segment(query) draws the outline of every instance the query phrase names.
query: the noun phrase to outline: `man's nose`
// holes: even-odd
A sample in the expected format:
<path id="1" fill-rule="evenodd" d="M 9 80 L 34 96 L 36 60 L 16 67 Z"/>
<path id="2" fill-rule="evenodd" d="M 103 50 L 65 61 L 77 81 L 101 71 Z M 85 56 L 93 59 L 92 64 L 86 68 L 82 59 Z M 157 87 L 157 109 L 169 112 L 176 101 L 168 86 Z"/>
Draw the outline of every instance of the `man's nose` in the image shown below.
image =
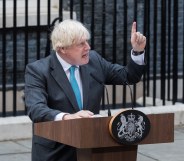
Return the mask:
<path id="1" fill-rule="evenodd" d="M 91 47 L 90 46 L 88 42 L 86 40 L 85 44 L 85 48 L 89 50 L 90 50 Z"/>

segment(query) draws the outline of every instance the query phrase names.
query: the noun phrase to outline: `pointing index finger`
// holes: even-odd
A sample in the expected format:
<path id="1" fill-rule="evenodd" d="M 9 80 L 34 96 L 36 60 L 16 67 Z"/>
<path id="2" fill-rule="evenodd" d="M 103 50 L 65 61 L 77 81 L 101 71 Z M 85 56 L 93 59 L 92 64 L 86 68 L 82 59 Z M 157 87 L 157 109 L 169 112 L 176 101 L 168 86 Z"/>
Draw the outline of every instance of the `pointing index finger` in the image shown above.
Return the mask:
<path id="1" fill-rule="evenodd" d="M 136 32 L 136 22 L 133 22 L 132 26 L 131 35 Z"/>

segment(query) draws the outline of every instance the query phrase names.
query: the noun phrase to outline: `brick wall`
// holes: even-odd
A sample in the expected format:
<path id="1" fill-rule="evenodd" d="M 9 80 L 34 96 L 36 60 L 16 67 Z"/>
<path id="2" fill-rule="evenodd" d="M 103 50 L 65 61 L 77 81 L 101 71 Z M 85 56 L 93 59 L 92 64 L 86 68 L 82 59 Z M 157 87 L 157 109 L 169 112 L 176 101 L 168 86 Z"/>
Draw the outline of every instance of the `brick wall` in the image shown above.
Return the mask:
<path id="1" fill-rule="evenodd" d="M 113 19 L 113 5 L 114 1 L 110 0 L 105 0 L 105 35 L 106 35 L 105 42 L 105 57 L 112 62 L 113 58 Z M 126 26 L 124 24 L 124 1 L 117 0 L 117 15 L 116 50 L 116 55 L 117 53 L 116 61 L 121 64 L 123 64 L 124 54 L 123 56 L 124 50 L 123 44 L 124 42 L 124 33 L 123 31 Z M 94 35 L 94 49 L 98 51 L 102 55 L 102 9 L 103 5 L 102 0 L 95 0 L 95 5 L 94 20 L 95 24 Z M 24 74 L 25 64 L 24 60 L 25 56 L 24 40 L 25 36 L 24 32 L 20 30 L 17 34 L 17 81 L 19 83 L 24 83 Z M 7 83 L 12 85 L 13 60 L 13 43 L 13 32 L 11 32 L 6 35 L 6 69 Z M 179 24 L 178 31 L 178 43 L 179 63 L 178 63 L 180 72 L 182 70 L 183 66 L 182 62 L 183 58 L 183 0 L 179 0 L 178 20 Z M 131 50 L 130 39 L 130 35 L 131 25 L 133 21 L 134 9 L 134 0 L 127 0 L 127 4 L 126 8 L 128 9 L 127 16 L 127 45 L 128 57 L 130 56 L 129 51 Z M 37 47 L 36 49 L 37 41 L 37 36 L 35 32 L 29 30 L 28 52 L 29 58 L 28 62 L 36 61 Z M 137 22 L 139 31 L 143 32 L 144 8 L 144 0 L 137 0 Z M 161 18 L 161 0 L 158 0 L 158 18 L 157 16 L 158 24 L 158 35 L 157 40 L 158 52 L 157 56 L 158 64 L 158 73 L 160 69 L 160 52 Z M 84 7 L 84 23 L 90 31 L 91 19 L 91 1 L 85 0 Z M 151 5 L 150 12 L 150 36 L 149 34 L 150 42 L 149 41 L 150 49 L 150 54 L 149 52 L 150 60 L 152 60 L 153 50 L 153 4 L 152 6 L 154 0 L 149 1 Z M 44 32 L 40 34 L 41 39 L 40 40 L 40 56 L 44 58 L 47 36 Z M 80 19 L 80 15 L 79 8 L 80 10 L 80 5 L 78 0 L 74 0 L 74 10 L 77 14 L 77 19 Z M 2 31 L 0 34 L 0 63 L 2 64 Z M 65 10 L 69 9 L 69 1 L 63 1 Z M 0 85 L 2 82 L 2 65 L 0 67 Z M 152 68 L 152 61 L 150 63 Z M 173 15 L 173 10 L 171 14 Z M 173 21 L 173 16 L 171 18 Z M 172 53 L 172 46 L 171 51 Z M 172 35 L 172 29 L 171 32 Z"/>

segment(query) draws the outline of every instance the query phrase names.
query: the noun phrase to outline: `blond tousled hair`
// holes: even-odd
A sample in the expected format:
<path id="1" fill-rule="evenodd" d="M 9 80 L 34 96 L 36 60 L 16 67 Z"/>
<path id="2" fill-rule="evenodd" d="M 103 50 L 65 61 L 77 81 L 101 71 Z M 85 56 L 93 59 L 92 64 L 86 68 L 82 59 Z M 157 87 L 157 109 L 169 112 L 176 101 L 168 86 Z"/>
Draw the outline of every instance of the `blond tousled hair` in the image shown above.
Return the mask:
<path id="1" fill-rule="evenodd" d="M 72 44 L 77 44 L 79 42 L 83 39 L 89 40 L 90 38 L 90 34 L 86 27 L 81 23 L 80 22 L 75 20 L 68 19 L 61 22 L 54 27 L 54 29 L 51 34 L 51 38 L 53 50 L 57 51 L 60 47 L 68 47 L 74 45 Z"/>

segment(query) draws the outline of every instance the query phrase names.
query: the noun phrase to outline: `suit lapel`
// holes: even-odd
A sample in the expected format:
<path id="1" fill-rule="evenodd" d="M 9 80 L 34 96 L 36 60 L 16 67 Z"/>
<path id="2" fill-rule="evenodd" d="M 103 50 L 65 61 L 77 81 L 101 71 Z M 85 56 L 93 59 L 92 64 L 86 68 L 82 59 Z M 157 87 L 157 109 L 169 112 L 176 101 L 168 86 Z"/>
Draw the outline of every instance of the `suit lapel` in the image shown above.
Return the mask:
<path id="1" fill-rule="evenodd" d="M 90 76 L 88 71 L 87 69 L 87 65 L 82 65 L 84 66 L 80 66 L 80 72 L 81 78 L 83 89 L 83 109 L 85 110 L 89 108 L 88 105 L 89 88 L 89 80 Z"/>
<path id="2" fill-rule="evenodd" d="M 79 111 L 79 108 L 73 91 L 69 81 L 64 71 L 55 54 L 54 54 L 52 55 L 51 56 L 51 74 L 55 80 L 63 90 L 70 101 L 72 105 L 75 110 L 75 111 Z"/>

